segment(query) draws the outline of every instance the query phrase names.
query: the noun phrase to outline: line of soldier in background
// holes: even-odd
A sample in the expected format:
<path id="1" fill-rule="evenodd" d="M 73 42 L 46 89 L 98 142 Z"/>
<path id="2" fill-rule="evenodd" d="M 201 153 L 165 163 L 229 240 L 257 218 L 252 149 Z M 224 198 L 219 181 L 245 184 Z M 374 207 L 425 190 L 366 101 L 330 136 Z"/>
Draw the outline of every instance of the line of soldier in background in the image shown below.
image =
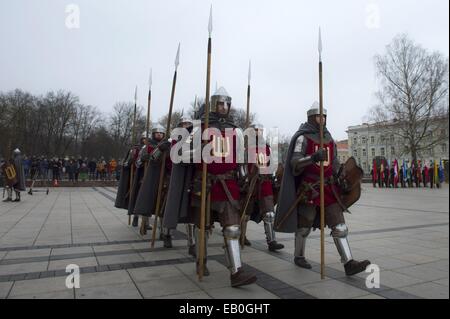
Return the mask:
<path id="1" fill-rule="evenodd" d="M 373 187 L 386 188 L 410 188 L 414 187 L 418 188 L 423 187 L 428 188 L 440 188 L 441 184 L 445 182 L 445 176 L 444 167 L 442 161 L 430 161 L 429 166 L 424 162 L 422 167 L 422 162 L 419 160 L 415 166 L 413 161 L 403 161 L 401 167 L 396 159 L 392 164 L 385 160 L 382 160 L 378 166 L 375 160 L 370 172 Z M 408 163 L 412 163 L 409 166 Z"/>

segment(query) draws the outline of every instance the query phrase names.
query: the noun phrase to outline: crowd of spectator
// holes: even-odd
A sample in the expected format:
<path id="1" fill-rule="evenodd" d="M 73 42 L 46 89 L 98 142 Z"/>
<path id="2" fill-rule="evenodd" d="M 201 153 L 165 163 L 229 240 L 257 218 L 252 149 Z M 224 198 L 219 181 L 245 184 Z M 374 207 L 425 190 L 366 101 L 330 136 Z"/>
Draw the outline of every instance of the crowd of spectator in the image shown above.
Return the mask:
<path id="1" fill-rule="evenodd" d="M 103 156 L 99 159 L 92 158 L 92 159 L 78 157 L 78 160 L 74 157 L 52 158 L 48 158 L 44 156 L 39 157 L 35 156 L 24 156 L 23 163 L 26 179 L 44 179 L 54 181 L 68 180 L 73 182 L 94 181 L 98 181 L 119 180 L 120 176 L 120 164 L 113 158 L 107 161 Z"/>

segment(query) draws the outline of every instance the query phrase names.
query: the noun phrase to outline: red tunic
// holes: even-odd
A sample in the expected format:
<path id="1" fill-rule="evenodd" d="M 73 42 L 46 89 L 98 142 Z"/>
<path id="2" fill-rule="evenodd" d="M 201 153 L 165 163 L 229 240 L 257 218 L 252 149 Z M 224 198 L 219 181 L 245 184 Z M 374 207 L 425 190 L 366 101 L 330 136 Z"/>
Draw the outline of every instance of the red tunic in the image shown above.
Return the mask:
<path id="1" fill-rule="evenodd" d="M 236 136 L 236 130 L 230 130 L 224 131 L 226 130 L 221 131 L 221 135 L 212 136 L 210 140 L 212 147 L 211 157 L 213 162 L 208 164 L 207 165 L 207 170 L 210 175 L 223 175 L 238 170 L 238 166 L 236 152 L 237 147 L 236 144 L 237 139 Z M 222 184 L 218 181 L 212 183 L 211 194 L 211 201 L 215 202 L 222 201 L 228 201 L 228 198 L 223 188 Z M 225 182 L 231 195 L 234 200 L 240 200 L 240 189 L 236 178 L 227 178 Z M 202 171 L 202 164 L 198 164 L 197 165 L 197 170 Z M 231 135 L 228 131 L 232 131 Z M 203 155 L 202 157 L 202 162 L 203 164 Z"/>
<path id="2" fill-rule="evenodd" d="M 325 179 L 329 178 L 333 176 L 333 169 L 332 165 L 334 158 L 334 149 L 335 145 L 333 140 L 332 140 L 325 144 L 324 143 L 324 147 L 328 152 L 328 159 L 324 163 L 324 177 Z M 309 183 L 316 183 L 320 178 L 320 163 L 313 163 L 305 168 L 303 174 L 303 181 Z M 324 189 L 324 201 L 326 207 L 337 202 L 332 190 L 331 185 L 325 184 Z M 310 156 L 314 153 L 320 148 L 320 144 L 315 142 L 313 139 L 309 138 L 305 134 L 305 138 L 307 141 L 306 156 Z M 317 191 L 316 196 L 313 196 L 312 192 L 308 192 L 308 199 L 310 203 L 319 206 L 320 204 L 320 187 L 319 185 L 314 189 Z M 339 194 L 339 190 L 336 186 L 335 189 L 336 193 Z"/>
<path id="3" fill-rule="evenodd" d="M 248 147 L 248 151 L 249 155 L 248 160 L 249 162 L 248 167 L 248 171 L 251 176 L 255 169 L 259 169 L 259 167 L 266 167 L 269 165 L 271 150 L 267 143 L 263 149 L 257 147 L 257 145 L 251 146 Z M 265 180 L 259 179 L 257 186 L 257 199 L 261 199 L 269 196 L 273 196 L 273 190 L 271 181 L 266 179 Z M 264 174 L 260 176 L 265 176 Z"/>

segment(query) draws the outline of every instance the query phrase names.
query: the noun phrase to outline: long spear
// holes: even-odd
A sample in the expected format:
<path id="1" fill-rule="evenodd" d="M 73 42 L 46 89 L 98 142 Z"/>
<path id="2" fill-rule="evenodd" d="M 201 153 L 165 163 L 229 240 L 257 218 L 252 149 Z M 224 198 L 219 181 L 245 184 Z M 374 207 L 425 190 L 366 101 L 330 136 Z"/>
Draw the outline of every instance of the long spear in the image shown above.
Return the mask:
<path id="1" fill-rule="evenodd" d="M 321 279 L 324 279 L 325 275 L 325 249 L 324 226 L 325 222 L 324 191 L 324 163 L 322 160 L 320 163 L 320 212 L 321 248 Z M 321 31 L 319 27 L 319 40 L 318 44 L 319 58 L 319 99 L 320 121 L 320 148 L 323 149 L 324 143 L 324 134 L 323 111 L 323 84 L 322 61 L 322 44 Z"/>
<path id="2" fill-rule="evenodd" d="M 199 241 L 200 241 L 199 245 L 199 268 L 198 277 L 201 282 L 204 272 L 205 243 L 205 226 L 206 216 L 207 198 L 206 194 L 207 172 L 207 163 L 203 160 L 202 169 L 202 178 L 201 201 L 201 214 L 200 218 Z M 212 20 L 212 6 L 211 4 L 210 13 L 208 27 L 208 31 L 209 35 L 208 37 L 207 66 L 206 83 L 205 106 L 205 112 L 204 131 L 208 130 L 209 126 L 209 114 L 210 84 L 211 62 L 212 40 L 211 36 L 213 27 Z"/>
<path id="3" fill-rule="evenodd" d="M 166 163 L 166 158 L 167 154 L 165 151 L 162 156 L 161 166 L 160 171 L 158 191 L 157 198 L 155 216 L 152 232 L 151 248 L 154 248 L 155 241 L 156 235 L 156 231 L 158 218 L 160 214 L 160 210 L 162 197 L 162 191 L 164 179 Z M 175 92 L 177 76 L 177 71 L 179 63 L 180 51 L 180 45 L 179 43 L 176 56 L 175 63 L 175 69 L 173 79 L 171 95 L 169 110 L 167 121 L 166 130 L 166 137 L 170 136 L 171 121 Z"/>
<path id="4" fill-rule="evenodd" d="M 152 69 L 150 69 L 149 79 L 149 83 L 148 100 L 147 114 L 146 131 L 146 140 L 148 144 L 149 131 L 150 127 L 150 117 L 151 111 L 150 113 L 151 107 L 152 89 Z"/>
<path id="5" fill-rule="evenodd" d="M 133 122 L 132 131 L 132 135 L 131 140 L 133 150 L 134 148 L 135 143 L 136 123 L 137 103 L 137 85 L 135 88 L 134 103 Z M 132 199 L 132 195 L 133 191 L 132 190 L 133 182 L 134 168 L 133 157 L 134 157 L 133 153 L 132 153 L 130 177 L 130 188 L 129 186 L 130 192 L 130 202 Z M 131 215 L 128 215 L 128 225 L 132 224 L 131 223 Z"/>
<path id="6" fill-rule="evenodd" d="M 241 233 L 240 242 L 242 247 L 244 247 L 244 243 L 246 234 L 246 227 L 243 227 L 245 220 L 246 212 L 256 181 L 254 177 L 250 182 L 246 199 L 243 208 L 240 222 L 241 228 Z M 248 75 L 247 98 L 246 118 L 245 125 L 245 129 L 249 128 L 250 124 L 250 108 L 251 86 L 251 61 L 249 61 Z M 243 142 L 245 142 L 245 147 L 247 151 L 246 156 L 248 160 L 248 138 Z"/>
<path id="7" fill-rule="evenodd" d="M 151 118 L 150 119 L 151 110 L 152 88 L 152 69 L 150 69 L 149 77 L 149 81 L 148 102 L 147 108 L 146 129 L 146 141 L 145 143 L 148 147 L 149 143 L 149 134 Z M 148 220 L 148 217 L 143 217 L 140 232 L 141 235 L 144 235 L 146 232 L 145 228 L 147 224 Z M 147 162 L 144 167 L 144 176 L 143 181 L 146 178 L 148 171 L 149 162 Z"/>
<path id="8" fill-rule="evenodd" d="M 246 121 L 245 128 L 248 128 L 250 125 L 250 105 L 251 87 L 251 61 L 249 61 L 248 78 L 247 97 Z"/>

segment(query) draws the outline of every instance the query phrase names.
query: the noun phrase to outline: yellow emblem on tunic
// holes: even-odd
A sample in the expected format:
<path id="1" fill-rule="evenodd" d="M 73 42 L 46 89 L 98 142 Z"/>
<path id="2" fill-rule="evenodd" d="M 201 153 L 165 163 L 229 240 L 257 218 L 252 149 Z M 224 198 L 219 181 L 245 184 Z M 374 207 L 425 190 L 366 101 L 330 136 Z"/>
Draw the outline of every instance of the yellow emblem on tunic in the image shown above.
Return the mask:
<path id="1" fill-rule="evenodd" d="M 322 163 L 324 163 L 324 167 L 328 167 L 329 166 L 331 161 L 330 156 L 331 156 L 330 153 L 329 147 L 324 145 L 324 147 L 323 147 L 327 152 L 327 160 Z M 320 145 L 315 144 L 317 145 L 314 146 L 314 150 L 317 151 L 318 151 Z M 315 164 L 320 166 L 320 163 Z"/>
<path id="2" fill-rule="evenodd" d="M 257 163 L 258 167 L 263 167 L 267 166 L 267 158 L 266 154 L 261 152 L 262 153 L 258 153 L 257 158 Z"/>
<path id="3" fill-rule="evenodd" d="M 220 157 L 224 158 L 230 155 L 230 146 L 231 142 L 229 137 L 216 136 L 212 136 L 212 153 L 214 157 Z"/>

